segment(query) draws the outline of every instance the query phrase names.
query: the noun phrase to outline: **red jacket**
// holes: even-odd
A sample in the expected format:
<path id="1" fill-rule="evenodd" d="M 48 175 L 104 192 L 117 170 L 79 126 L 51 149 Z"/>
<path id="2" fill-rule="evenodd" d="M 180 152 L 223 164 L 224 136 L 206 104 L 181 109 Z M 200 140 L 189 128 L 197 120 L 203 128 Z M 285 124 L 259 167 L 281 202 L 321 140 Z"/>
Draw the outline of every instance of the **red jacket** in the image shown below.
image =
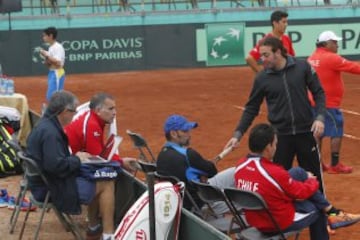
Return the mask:
<path id="1" fill-rule="evenodd" d="M 240 160 L 235 172 L 235 183 L 237 188 L 256 192 L 260 194 L 268 205 L 270 211 L 279 224 L 281 229 L 285 229 L 293 223 L 295 211 L 294 201 L 301 199 L 303 200 L 308 198 L 314 194 L 318 189 L 319 185 L 317 179 L 309 179 L 304 182 L 300 182 L 292 179 L 288 172 L 282 167 L 263 157 L 250 155 Z M 276 229 L 271 221 L 267 216 L 265 212 L 253 211 L 246 211 L 245 213 L 246 219 L 250 225 L 256 227 L 261 231 L 268 232 L 276 231 Z"/>
<path id="2" fill-rule="evenodd" d="M 341 76 L 341 72 L 346 72 L 356 74 L 360 74 L 360 64 L 348 60 L 335 53 L 334 53 L 327 49 L 322 47 L 318 47 L 308 59 L 308 61 L 312 66 L 315 70 L 319 78 L 325 92 L 326 100 L 326 108 L 339 108 L 344 94 L 344 85 L 343 80 Z"/>
<path id="3" fill-rule="evenodd" d="M 283 44 L 283 45 L 287 51 L 288 55 L 295 56 L 295 52 L 293 48 L 293 46 L 291 40 L 286 34 L 282 35 L 281 40 Z M 255 47 L 250 50 L 249 55 L 250 55 L 257 61 L 259 61 L 260 57 L 260 51 L 259 53 L 260 43 L 267 37 L 273 36 L 272 33 L 268 33 L 260 40 L 258 42 Z"/>
<path id="4" fill-rule="evenodd" d="M 85 112 L 76 119 L 69 124 L 64 128 L 66 134 L 68 138 L 69 144 L 72 151 L 74 153 L 81 151 L 87 152 L 93 155 L 99 155 L 102 151 L 104 147 L 104 134 L 105 122 L 94 112 L 90 110 Z M 113 160 L 122 161 L 118 155 L 114 155 Z"/>

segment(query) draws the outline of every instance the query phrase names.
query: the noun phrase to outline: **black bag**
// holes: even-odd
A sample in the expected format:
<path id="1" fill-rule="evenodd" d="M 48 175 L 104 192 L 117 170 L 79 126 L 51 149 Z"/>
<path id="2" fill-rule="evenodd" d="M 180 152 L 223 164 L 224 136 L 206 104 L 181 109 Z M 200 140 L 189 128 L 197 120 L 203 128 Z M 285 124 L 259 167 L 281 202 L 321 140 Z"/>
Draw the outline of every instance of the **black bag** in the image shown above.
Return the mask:
<path id="1" fill-rule="evenodd" d="M 2 177 L 17 174 L 19 174 L 23 172 L 20 162 L 17 156 L 17 151 L 21 149 L 20 148 L 17 142 L 13 140 L 11 136 L 4 126 L 4 125 L 1 119 L 0 120 L 0 176 Z"/>

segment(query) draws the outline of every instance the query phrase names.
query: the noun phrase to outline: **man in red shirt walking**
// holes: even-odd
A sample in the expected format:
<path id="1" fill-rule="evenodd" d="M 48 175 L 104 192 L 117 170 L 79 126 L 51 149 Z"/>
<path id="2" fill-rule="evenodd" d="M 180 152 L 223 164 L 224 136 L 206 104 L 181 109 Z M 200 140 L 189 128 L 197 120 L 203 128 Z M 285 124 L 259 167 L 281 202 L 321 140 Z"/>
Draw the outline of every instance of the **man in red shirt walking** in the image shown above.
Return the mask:
<path id="1" fill-rule="evenodd" d="M 288 24 L 288 13 L 282 11 L 276 10 L 278 11 L 274 11 L 271 15 L 270 21 L 272 25 L 272 31 L 264 36 L 249 53 L 250 54 L 246 57 L 246 61 L 251 68 L 256 72 L 260 72 L 263 68 L 262 66 L 257 63 L 260 59 L 260 54 L 259 47 L 260 49 L 260 44 L 265 38 L 270 37 L 275 37 L 281 40 L 288 54 L 292 56 L 295 56 L 295 52 L 290 38 L 285 34 L 286 28 Z"/>
<path id="2" fill-rule="evenodd" d="M 319 147 L 321 150 L 321 141 L 323 137 L 330 137 L 331 161 L 331 167 L 323 163 L 323 170 L 329 173 L 352 173 L 352 167 L 346 166 L 339 162 L 339 156 L 343 134 L 343 128 L 344 122 L 343 115 L 340 109 L 341 102 L 344 94 L 344 83 L 340 72 L 346 72 L 356 74 L 360 74 L 360 64 L 348 60 L 337 54 L 338 48 L 338 41 L 342 40 L 342 38 L 337 36 L 333 31 L 324 31 L 318 37 L 316 45 L 316 49 L 308 59 L 309 62 L 315 70 L 318 76 L 324 90 L 326 98 L 326 114 L 324 134 L 320 138 L 319 143 Z"/>

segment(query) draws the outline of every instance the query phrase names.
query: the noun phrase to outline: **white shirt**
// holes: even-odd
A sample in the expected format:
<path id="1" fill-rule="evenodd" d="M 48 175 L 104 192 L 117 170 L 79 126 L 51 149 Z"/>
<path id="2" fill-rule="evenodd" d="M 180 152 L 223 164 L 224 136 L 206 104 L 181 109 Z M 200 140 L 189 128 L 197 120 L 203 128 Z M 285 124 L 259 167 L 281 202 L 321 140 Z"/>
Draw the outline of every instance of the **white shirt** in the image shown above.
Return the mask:
<path id="1" fill-rule="evenodd" d="M 61 62 L 61 66 L 63 67 L 65 62 L 65 51 L 62 45 L 58 42 L 54 42 L 49 48 L 48 52 L 49 56 L 55 58 L 56 60 Z"/>

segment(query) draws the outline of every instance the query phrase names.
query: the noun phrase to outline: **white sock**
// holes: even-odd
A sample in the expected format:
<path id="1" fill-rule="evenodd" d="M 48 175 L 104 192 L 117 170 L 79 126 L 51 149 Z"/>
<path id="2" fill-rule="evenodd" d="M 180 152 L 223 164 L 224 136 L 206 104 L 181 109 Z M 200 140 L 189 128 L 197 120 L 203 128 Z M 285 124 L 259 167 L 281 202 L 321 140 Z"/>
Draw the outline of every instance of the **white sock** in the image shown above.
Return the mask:
<path id="1" fill-rule="evenodd" d="M 102 235 L 102 239 L 105 240 L 114 240 L 114 235 L 112 234 L 107 233 L 103 233 Z"/>

